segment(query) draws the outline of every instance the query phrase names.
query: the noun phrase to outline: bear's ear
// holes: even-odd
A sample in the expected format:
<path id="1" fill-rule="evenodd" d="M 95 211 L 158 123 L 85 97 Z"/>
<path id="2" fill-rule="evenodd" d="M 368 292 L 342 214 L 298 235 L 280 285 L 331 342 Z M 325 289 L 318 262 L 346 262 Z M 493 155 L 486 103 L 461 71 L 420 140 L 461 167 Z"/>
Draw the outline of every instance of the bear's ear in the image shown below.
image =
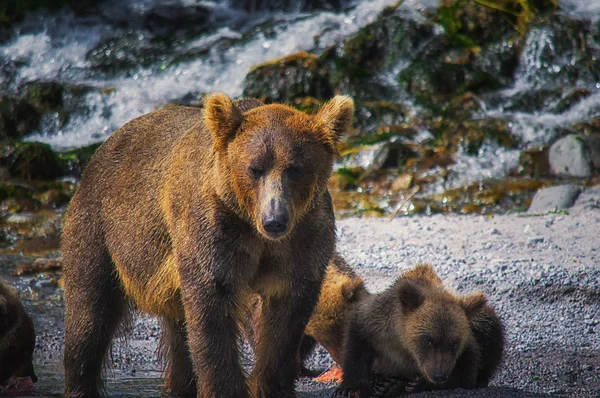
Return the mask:
<path id="1" fill-rule="evenodd" d="M 328 139 L 335 144 L 339 141 L 340 137 L 351 127 L 354 113 L 354 103 L 351 97 L 342 95 L 338 95 L 321 107 L 317 114 L 317 119 L 325 126 Z"/>
<path id="2" fill-rule="evenodd" d="M 218 147 L 225 147 L 230 140 L 234 137 L 237 130 L 240 126 L 243 120 L 243 115 L 236 103 L 226 95 L 221 93 L 215 93 L 207 96 L 203 99 L 205 121 L 207 125 L 214 137 L 215 143 Z"/>
<path id="3" fill-rule="evenodd" d="M 343 284 L 341 289 L 344 300 L 348 302 L 354 302 L 357 298 L 357 294 L 358 290 L 362 288 L 363 284 L 363 282 L 361 281 L 357 283 L 356 281 L 348 281 Z"/>
<path id="4" fill-rule="evenodd" d="M 397 290 L 399 300 L 402 306 L 402 312 L 407 313 L 412 312 L 422 305 L 425 300 L 425 297 L 419 286 L 414 282 L 408 279 L 401 278 Z"/>
<path id="5" fill-rule="evenodd" d="M 477 293 L 473 293 L 463 297 L 461 301 L 462 306 L 468 318 L 470 318 L 479 313 L 487 303 L 487 299 L 484 293 L 478 292 Z"/>

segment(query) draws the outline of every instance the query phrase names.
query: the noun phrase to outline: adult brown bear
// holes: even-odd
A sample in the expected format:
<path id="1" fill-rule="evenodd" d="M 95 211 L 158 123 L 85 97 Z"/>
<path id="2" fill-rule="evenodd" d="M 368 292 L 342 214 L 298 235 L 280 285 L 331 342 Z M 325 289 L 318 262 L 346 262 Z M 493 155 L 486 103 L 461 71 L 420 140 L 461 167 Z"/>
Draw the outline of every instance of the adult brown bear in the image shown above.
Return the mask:
<path id="1" fill-rule="evenodd" d="M 132 301 L 139 310 L 160 316 L 164 323 L 163 334 L 168 352 L 165 390 L 173 394 L 206 397 L 293 397 L 300 341 L 318 298 L 324 272 L 334 250 L 335 232 L 333 209 L 326 186 L 336 154 L 336 143 L 353 118 L 353 102 L 349 97 L 337 96 L 311 116 L 279 104 L 263 105 L 257 100 L 233 101 L 223 93 L 207 96 L 203 108 L 169 107 L 135 119 L 116 131 L 98 150 L 88 166 L 67 213 L 63 234 L 64 282 L 66 304 L 65 367 L 65 392 L 67 396 L 94 396 L 102 392 L 101 366 L 116 329 Z M 252 293 L 264 297 L 255 367 L 247 384 L 239 361 L 240 325 Z"/>

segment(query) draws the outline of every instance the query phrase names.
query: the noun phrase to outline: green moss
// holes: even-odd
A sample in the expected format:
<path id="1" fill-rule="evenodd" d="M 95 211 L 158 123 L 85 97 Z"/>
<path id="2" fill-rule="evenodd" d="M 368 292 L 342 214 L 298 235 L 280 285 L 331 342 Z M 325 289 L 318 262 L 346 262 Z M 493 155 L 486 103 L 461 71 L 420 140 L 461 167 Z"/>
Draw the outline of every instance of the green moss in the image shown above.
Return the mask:
<path id="1" fill-rule="evenodd" d="M 101 142 L 84 147 L 75 149 L 58 154 L 58 158 L 66 171 L 71 174 L 80 177 L 82 174 L 85 168 L 101 144 Z"/>

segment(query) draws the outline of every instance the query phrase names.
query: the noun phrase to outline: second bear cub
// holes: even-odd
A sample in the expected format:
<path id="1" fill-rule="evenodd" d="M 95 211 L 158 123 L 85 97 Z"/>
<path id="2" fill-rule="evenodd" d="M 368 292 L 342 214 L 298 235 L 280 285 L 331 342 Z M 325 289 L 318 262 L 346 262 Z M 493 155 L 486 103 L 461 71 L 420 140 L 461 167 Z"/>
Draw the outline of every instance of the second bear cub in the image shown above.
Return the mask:
<path id="1" fill-rule="evenodd" d="M 399 277 L 390 288 L 379 294 L 373 294 L 363 299 L 352 313 L 346 325 L 343 360 L 343 382 L 333 396 L 368 397 L 372 394 L 373 379 L 377 376 L 401 378 L 409 382 L 413 391 L 443 388 L 472 388 L 485 386 L 500 364 L 504 345 L 504 335 L 502 323 L 482 293 L 475 293 L 465 296 L 458 296 L 444 288 L 438 276 L 430 265 L 419 265 Z"/>

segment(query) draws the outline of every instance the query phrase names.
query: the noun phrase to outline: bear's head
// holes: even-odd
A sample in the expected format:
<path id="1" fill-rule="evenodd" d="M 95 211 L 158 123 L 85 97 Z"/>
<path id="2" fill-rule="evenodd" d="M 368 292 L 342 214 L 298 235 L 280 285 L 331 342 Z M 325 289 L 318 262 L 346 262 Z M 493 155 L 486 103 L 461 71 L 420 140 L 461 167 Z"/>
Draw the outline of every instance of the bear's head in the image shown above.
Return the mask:
<path id="1" fill-rule="evenodd" d="M 337 96 L 327 103 L 314 115 L 309 115 L 284 105 L 276 104 L 256 106 L 244 112 L 244 108 L 224 94 L 212 94 L 204 99 L 206 123 L 213 136 L 213 143 L 217 161 L 231 188 L 226 194 L 234 194 L 240 207 L 261 235 L 271 240 L 281 239 L 290 233 L 299 219 L 310 209 L 315 200 L 324 192 L 331 173 L 333 162 L 337 155 L 336 145 L 342 135 L 351 123 L 354 110 L 352 98 L 344 96 Z"/>
<path id="2" fill-rule="evenodd" d="M 486 304 L 486 296 L 481 293 L 475 293 L 462 297 L 458 297 L 443 288 L 440 284 L 422 279 L 400 278 L 396 285 L 397 295 L 400 305 L 401 318 L 397 329 L 403 342 L 417 364 L 422 374 L 430 382 L 436 385 L 442 385 L 448 381 L 459 358 L 469 341 L 473 338 L 470 325 L 470 319 L 481 311 Z"/>

